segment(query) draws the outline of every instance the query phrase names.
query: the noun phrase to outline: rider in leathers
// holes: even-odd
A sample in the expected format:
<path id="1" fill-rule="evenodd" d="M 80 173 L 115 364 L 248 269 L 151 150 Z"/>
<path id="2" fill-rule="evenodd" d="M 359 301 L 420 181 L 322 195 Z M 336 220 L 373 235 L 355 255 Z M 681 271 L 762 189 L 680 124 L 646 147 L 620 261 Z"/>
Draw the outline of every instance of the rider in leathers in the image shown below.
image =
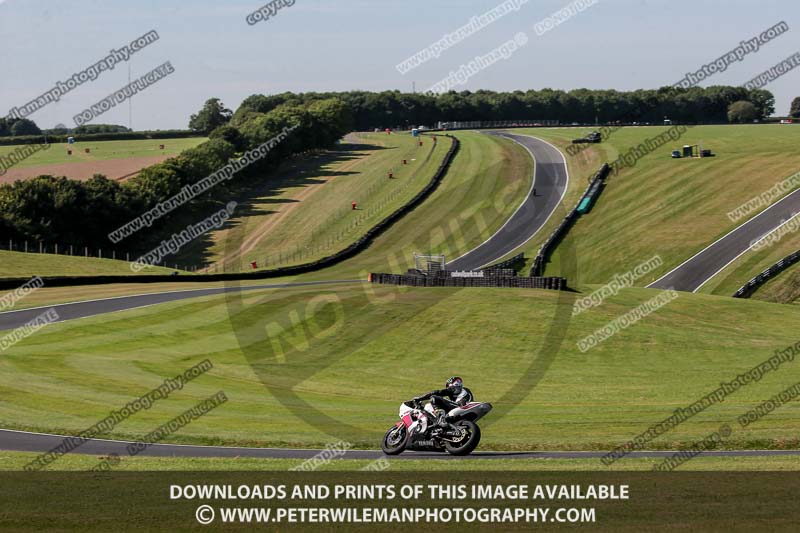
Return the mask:
<path id="1" fill-rule="evenodd" d="M 455 376 L 450 378 L 446 381 L 445 388 L 440 390 L 435 390 L 414 399 L 416 401 L 423 401 L 430 398 L 433 406 L 440 410 L 435 424 L 440 427 L 446 427 L 449 421 L 446 418 L 446 414 L 451 410 L 473 401 L 473 396 L 470 390 L 463 386 L 463 380 L 459 377 Z"/>

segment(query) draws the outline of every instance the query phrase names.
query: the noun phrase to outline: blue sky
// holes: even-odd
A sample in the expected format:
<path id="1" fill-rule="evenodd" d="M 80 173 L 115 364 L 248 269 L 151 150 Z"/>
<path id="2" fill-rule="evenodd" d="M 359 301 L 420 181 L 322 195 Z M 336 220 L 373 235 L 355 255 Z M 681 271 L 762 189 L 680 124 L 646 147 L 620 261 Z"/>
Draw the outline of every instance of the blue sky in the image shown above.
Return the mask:
<path id="1" fill-rule="evenodd" d="M 500 61 L 474 75 L 460 89 L 612 88 L 622 90 L 667 86 L 780 21 L 788 22 L 790 31 L 701 85 L 718 84 L 740 85 L 800 49 L 800 4 L 795 0 L 603 0 L 539 37 L 533 29 L 536 23 L 568 4 L 571 0 L 530 0 L 517 10 L 403 76 L 394 66 L 503 0 L 327 0 L 298 0 L 269 20 L 250 26 L 244 17 L 266 3 L 257 1 L 163 0 L 0 0 L 0 113 L 23 104 L 135 38 L 155 28 L 161 39 L 133 56 L 130 61 L 79 87 L 30 116 L 42 127 L 73 123 L 72 116 L 128 83 L 128 63 L 135 78 L 170 60 L 176 72 L 132 98 L 134 129 L 186 128 L 188 118 L 208 97 L 217 96 L 233 109 L 249 94 L 316 90 L 385 89 L 424 90 L 478 55 L 485 54 L 524 31 L 530 41 L 506 60 Z M 765 87 L 776 95 L 777 114 L 786 114 L 792 97 L 800 96 L 800 67 Z M 128 124 L 128 104 L 113 109 L 93 122 Z"/>

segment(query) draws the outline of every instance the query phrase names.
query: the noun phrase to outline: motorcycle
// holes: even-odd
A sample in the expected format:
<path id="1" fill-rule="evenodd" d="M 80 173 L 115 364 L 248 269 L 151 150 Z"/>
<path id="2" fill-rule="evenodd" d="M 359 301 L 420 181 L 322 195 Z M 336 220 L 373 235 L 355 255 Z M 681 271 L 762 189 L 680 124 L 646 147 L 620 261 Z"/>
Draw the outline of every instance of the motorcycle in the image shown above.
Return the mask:
<path id="1" fill-rule="evenodd" d="M 411 400 L 401 404 L 399 411 L 400 421 L 387 431 L 382 442 L 382 451 L 388 455 L 397 455 L 405 450 L 445 452 L 459 456 L 468 455 L 478 446 L 481 436 L 480 429 L 475 422 L 491 411 L 492 407 L 491 403 L 471 402 L 447 412 L 448 427 L 442 428 L 431 423 L 437 418 L 434 408 L 430 402 L 423 409 L 421 401 Z"/>

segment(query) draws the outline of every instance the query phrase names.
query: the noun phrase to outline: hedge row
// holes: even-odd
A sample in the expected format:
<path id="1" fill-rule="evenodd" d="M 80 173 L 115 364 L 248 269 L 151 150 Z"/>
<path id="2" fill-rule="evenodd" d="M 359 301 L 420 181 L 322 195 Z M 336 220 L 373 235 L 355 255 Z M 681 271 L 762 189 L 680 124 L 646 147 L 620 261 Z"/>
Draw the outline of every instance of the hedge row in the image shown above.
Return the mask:
<path id="1" fill-rule="evenodd" d="M 74 137 L 76 142 L 126 140 L 168 139 L 175 138 L 205 137 L 205 134 L 188 130 L 160 130 L 156 131 L 123 132 L 115 133 L 74 134 L 52 135 L 41 135 L 10 137 L 0 137 L 0 146 L 28 144 L 44 144 L 46 141 L 52 144 L 61 143 L 66 143 L 68 137 Z"/>

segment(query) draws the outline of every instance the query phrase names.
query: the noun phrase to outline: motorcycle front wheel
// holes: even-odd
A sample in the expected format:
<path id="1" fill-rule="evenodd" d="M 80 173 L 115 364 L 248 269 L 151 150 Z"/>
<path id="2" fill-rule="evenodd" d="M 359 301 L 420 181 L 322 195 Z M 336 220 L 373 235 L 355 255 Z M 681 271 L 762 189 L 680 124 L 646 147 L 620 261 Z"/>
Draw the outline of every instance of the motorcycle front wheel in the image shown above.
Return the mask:
<path id="1" fill-rule="evenodd" d="M 445 441 L 444 445 L 447 451 L 452 455 L 460 456 L 467 455 L 473 451 L 478 446 L 481 437 L 480 428 L 474 422 L 463 420 L 454 424 L 459 430 L 463 430 L 465 434 L 458 442 L 451 442 Z"/>
<path id="2" fill-rule="evenodd" d="M 396 455 L 402 453 L 406 448 L 408 437 L 408 432 L 405 425 L 394 426 L 388 430 L 383 439 L 381 447 L 383 452 L 388 455 Z"/>

